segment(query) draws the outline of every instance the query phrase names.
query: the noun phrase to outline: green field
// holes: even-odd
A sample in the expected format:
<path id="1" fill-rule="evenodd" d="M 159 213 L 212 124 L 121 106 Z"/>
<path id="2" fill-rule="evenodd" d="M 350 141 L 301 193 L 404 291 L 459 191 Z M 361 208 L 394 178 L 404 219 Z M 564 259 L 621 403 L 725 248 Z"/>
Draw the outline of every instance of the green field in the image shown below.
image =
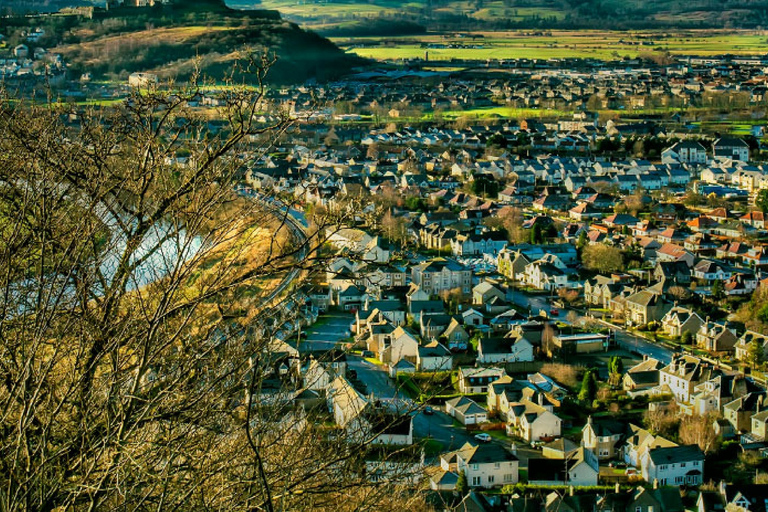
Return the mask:
<path id="1" fill-rule="evenodd" d="M 768 37 L 751 31 L 718 31 L 698 32 L 688 31 L 675 35 L 651 32 L 561 31 L 548 32 L 539 36 L 522 32 L 486 32 L 467 34 L 463 37 L 440 35 L 433 35 L 386 38 L 333 38 L 334 42 L 341 47 L 361 56 L 378 60 L 392 60 L 424 58 L 428 51 L 429 60 L 440 61 L 455 59 L 484 61 L 490 59 L 514 59 L 587 58 L 606 59 L 633 58 L 639 55 L 668 51 L 672 54 L 712 55 L 728 53 L 740 55 L 764 54 L 768 46 Z M 463 47 L 444 48 L 450 45 Z"/>

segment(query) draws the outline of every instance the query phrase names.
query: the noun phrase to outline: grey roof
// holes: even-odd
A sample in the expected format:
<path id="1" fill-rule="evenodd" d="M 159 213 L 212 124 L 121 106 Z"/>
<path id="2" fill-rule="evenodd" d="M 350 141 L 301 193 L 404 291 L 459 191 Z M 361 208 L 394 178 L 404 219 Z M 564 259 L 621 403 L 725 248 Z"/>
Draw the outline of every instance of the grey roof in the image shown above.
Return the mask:
<path id="1" fill-rule="evenodd" d="M 649 451 L 649 456 L 655 466 L 692 461 L 703 461 L 705 458 L 704 454 L 697 445 L 686 445 L 682 446 L 656 448 Z"/>

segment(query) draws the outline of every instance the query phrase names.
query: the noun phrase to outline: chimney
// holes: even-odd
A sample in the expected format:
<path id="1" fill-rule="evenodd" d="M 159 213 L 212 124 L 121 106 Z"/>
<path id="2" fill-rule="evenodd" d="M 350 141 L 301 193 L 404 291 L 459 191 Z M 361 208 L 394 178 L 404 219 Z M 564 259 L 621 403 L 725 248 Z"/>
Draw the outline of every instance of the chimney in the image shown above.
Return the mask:
<path id="1" fill-rule="evenodd" d="M 658 479 L 654 478 L 653 483 L 653 489 L 656 490 L 659 488 L 659 484 Z"/>
<path id="2" fill-rule="evenodd" d="M 574 495 L 574 486 L 570 485 L 572 486 L 569 486 L 569 496 L 573 497 Z"/>
<path id="3" fill-rule="evenodd" d="M 620 484 L 621 483 L 617 482 L 615 484 L 615 493 L 618 494 L 621 492 Z"/>

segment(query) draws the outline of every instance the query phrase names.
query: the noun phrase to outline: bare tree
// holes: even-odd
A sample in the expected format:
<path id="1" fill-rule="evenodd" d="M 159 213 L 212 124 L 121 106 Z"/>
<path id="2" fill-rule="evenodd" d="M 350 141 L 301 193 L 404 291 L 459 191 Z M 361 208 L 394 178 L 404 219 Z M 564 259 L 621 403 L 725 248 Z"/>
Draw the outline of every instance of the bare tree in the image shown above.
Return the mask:
<path id="1" fill-rule="evenodd" d="M 328 410 L 296 407 L 294 397 L 304 389 L 296 354 L 281 339 L 281 334 L 301 320 L 302 299 L 287 292 L 318 266 L 316 252 L 328 224 L 339 225 L 345 210 L 315 216 L 315 229 L 306 230 L 287 208 L 269 201 L 242 197 L 234 190 L 244 167 L 258 159 L 291 122 L 266 101 L 263 87 L 231 87 L 219 115 L 227 126 L 216 132 L 188 105 L 203 94 L 196 84 L 171 93 L 154 90 L 133 94 L 119 109 L 99 110 L 28 104 L 0 97 L 0 217 L 3 227 L 0 261 L 0 510 L 333 510 L 409 509 L 420 502 L 404 487 L 367 478 L 363 456 L 370 452 L 375 433 L 366 431 L 351 442 L 313 417 Z M 265 58 L 252 69 L 260 85 L 271 62 Z M 257 115 L 267 109 L 277 114 L 274 122 L 259 124 Z"/>

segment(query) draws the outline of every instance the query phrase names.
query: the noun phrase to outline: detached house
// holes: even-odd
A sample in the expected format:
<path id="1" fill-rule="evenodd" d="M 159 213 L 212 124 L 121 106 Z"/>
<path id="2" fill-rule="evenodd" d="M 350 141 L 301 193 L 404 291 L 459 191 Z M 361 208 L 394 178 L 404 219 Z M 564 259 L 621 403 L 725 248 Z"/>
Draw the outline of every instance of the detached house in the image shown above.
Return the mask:
<path id="1" fill-rule="evenodd" d="M 660 447 L 648 451 L 642 462 L 642 473 L 644 480 L 650 483 L 657 482 L 659 486 L 674 485 L 678 486 L 682 485 L 697 486 L 703 484 L 703 476 L 705 456 L 699 447 L 695 445 L 688 446 Z"/>
<path id="2" fill-rule="evenodd" d="M 661 321 L 661 326 L 664 333 L 670 336 L 679 337 L 683 335 L 683 333 L 687 332 L 694 336 L 705 322 L 698 314 L 687 308 L 679 307 L 675 306 L 665 314 Z"/>
<path id="3" fill-rule="evenodd" d="M 582 430 L 582 446 L 591 451 L 597 456 L 599 460 L 609 460 L 617 457 L 617 445 L 621 440 L 626 430 L 625 423 L 609 420 L 594 420 L 589 416 L 588 421 Z"/>
<path id="4" fill-rule="evenodd" d="M 477 446 L 467 443 L 458 450 L 440 456 L 441 468 L 445 471 L 451 471 L 457 474 L 464 472 L 469 486 L 473 488 L 491 488 L 518 483 L 518 458 L 504 449 L 487 444 Z"/>
<path id="5" fill-rule="evenodd" d="M 734 331 L 722 324 L 711 322 L 707 322 L 702 324 L 696 335 L 696 344 L 700 347 L 711 352 L 732 352 L 738 340 Z"/>
<path id="6" fill-rule="evenodd" d="M 768 336 L 749 330 L 747 330 L 739 339 L 735 346 L 735 355 L 738 360 L 743 361 L 746 359 L 750 349 L 750 344 L 757 343 L 761 348 L 764 356 L 768 355 Z"/>
<path id="7" fill-rule="evenodd" d="M 635 325 L 644 325 L 650 322 L 661 320 L 671 308 L 671 304 L 664 300 L 662 296 L 647 290 L 643 290 L 627 297 L 624 301 L 627 321 Z"/>
<path id="8" fill-rule="evenodd" d="M 472 394 L 487 393 L 490 384 L 504 375 L 504 371 L 500 368 L 483 368 L 461 367 L 458 376 L 459 392 L 466 394 Z"/>

